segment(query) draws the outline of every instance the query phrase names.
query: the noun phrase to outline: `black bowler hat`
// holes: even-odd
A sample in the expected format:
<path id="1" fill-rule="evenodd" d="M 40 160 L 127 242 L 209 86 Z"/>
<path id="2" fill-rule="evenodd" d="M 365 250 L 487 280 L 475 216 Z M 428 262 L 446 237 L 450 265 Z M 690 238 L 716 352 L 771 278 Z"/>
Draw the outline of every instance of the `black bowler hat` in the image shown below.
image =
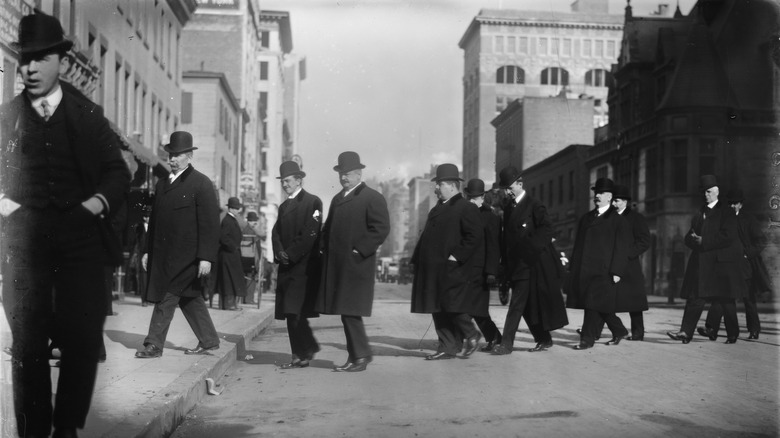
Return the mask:
<path id="1" fill-rule="evenodd" d="M 179 154 L 198 149 L 198 148 L 193 146 L 193 139 L 191 133 L 184 131 L 177 131 L 172 133 L 168 144 L 163 147 L 165 151 L 171 154 Z"/>
<path id="2" fill-rule="evenodd" d="M 256 212 L 252 211 L 251 211 L 247 214 L 246 219 L 246 220 L 250 222 L 254 222 L 259 221 L 259 217 Z"/>
<path id="3" fill-rule="evenodd" d="M 50 15 L 48 15 L 36 9 L 34 14 L 28 15 L 21 18 L 18 30 L 18 41 L 10 43 L 13 48 L 23 55 L 44 52 L 62 50 L 66 51 L 71 49 L 73 42 L 65 38 L 63 29 L 58 19 Z"/>
<path id="4" fill-rule="evenodd" d="M 601 193 L 608 192 L 613 193 L 613 198 L 614 196 L 615 188 L 615 184 L 611 179 L 607 178 L 600 178 L 596 180 L 595 185 L 590 189 L 596 193 Z"/>
<path id="5" fill-rule="evenodd" d="M 355 152 L 347 151 L 342 153 L 338 157 L 338 164 L 333 169 L 340 173 L 344 173 L 349 172 L 353 170 L 366 168 L 364 164 L 360 163 L 360 159 L 359 155 Z"/>
<path id="6" fill-rule="evenodd" d="M 512 166 L 508 166 L 501 170 L 499 174 L 499 179 L 498 186 L 503 189 L 505 189 L 512 185 L 514 182 L 519 180 L 522 181 L 522 177 L 520 171 L 516 167 Z"/>
<path id="7" fill-rule="evenodd" d="M 233 209 L 241 209 L 242 207 L 241 201 L 236 197 L 230 197 L 228 200 L 227 207 Z"/>
<path id="8" fill-rule="evenodd" d="M 627 200 L 627 201 L 632 199 L 628 186 L 624 185 L 615 185 L 613 193 L 613 199 L 617 198 Z"/>
<path id="9" fill-rule="evenodd" d="M 297 162 L 293 161 L 284 161 L 280 166 L 280 176 L 276 179 L 283 179 L 289 176 L 298 176 L 302 178 L 306 176 L 305 172 L 301 171 L 301 170 Z"/>
<path id="10" fill-rule="evenodd" d="M 717 180 L 715 175 L 702 175 L 700 178 L 700 184 L 699 188 L 701 191 L 705 191 L 713 187 L 718 185 Z"/>
<path id="11" fill-rule="evenodd" d="M 464 192 L 468 197 L 477 197 L 483 195 L 485 192 L 485 186 L 484 182 L 480 179 L 470 179 L 467 183 L 466 189 L 465 187 Z"/>
<path id="12" fill-rule="evenodd" d="M 458 168 L 456 165 L 449 163 L 445 163 L 438 166 L 436 170 L 436 176 L 430 180 L 436 182 L 447 181 L 464 181 L 460 176 Z"/>
<path id="13" fill-rule="evenodd" d="M 740 189 L 730 189 L 726 197 L 726 199 L 729 204 L 733 204 L 740 203 L 744 202 L 744 195 L 742 190 Z"/>

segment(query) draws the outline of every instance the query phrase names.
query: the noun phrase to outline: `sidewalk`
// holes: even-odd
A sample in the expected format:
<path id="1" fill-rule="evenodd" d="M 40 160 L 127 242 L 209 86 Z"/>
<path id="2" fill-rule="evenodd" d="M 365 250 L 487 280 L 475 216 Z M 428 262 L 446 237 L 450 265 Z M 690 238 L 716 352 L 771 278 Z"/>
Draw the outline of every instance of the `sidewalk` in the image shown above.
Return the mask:
<path id="1" fill-rule="evenodd" d="M 123 301 L 113 301 L 113 310 L 117 315 L 107 317 L 104 329 L 107 358 L 105 363 L 100 364 L 90 412 L 85 428 L 80 432 L 79 437 L 105 437 L 118 438 L 166 436 L 172 432 L 187 412 L 207 395 L 206 378 L 212 378 L 217 384 L 222 376 L 245 350 L 245 344 L 269 326 L 273 320 L 273 294 L 262 294 L 260 309 L 255 305 L 242 305 L 241 311 L 225 311 L 212 308 L 210 314 L 221 339 L 220 348 L 207 355 L 184 355 L 184 349 L 196 347 L 198 341 L 181 313 L 177 310 L 168 334 L 163 356 L 155 359 L 136 359 L 133 354 L 141 348 L 147 332 L 153 306 L 142 307 L 139 297 L 126 296 Z M 2 369 L 0 369 L 1 409 L 0 436 L 17 436 L 13 413 L 10 357 L 2 352 Z M 11 338 L 4 312 L 0 312 L 0 343 L 3 348 L 10 346 Z M 58 369 L 52 367 L 53 393 L 56 389 Z"/>

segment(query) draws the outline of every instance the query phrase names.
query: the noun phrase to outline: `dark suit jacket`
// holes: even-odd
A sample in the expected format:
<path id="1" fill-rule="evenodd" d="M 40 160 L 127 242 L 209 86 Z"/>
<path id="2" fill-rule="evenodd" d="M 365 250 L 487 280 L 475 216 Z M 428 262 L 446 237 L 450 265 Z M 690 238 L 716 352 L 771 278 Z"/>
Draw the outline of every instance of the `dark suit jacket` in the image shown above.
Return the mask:
<path id="1" fill-rule="evenodd" d="M 416 246 L 411 262 L 414 266 L 414 274 L 411 312 L 416 313 L 428 313 L 445 312 L 466 313 L 479 316 L 484 309 L 479 309 L 485 251 L 484 227 L 480 218 L 479 210 L 476 206 L 457 194 L 444 203 L 440 201 L 429 213 L 424 229 Z M 454 257 L 457 261 L 447 261 L 450 256 Z"/>
<path id="2" fill-rule="evenodd" d="M 760 228 L 758 221 L 750 214 L 742 210 L 737 216 L 738 234 L 744 249 L 745 256 L 749 266 L 749 270 L 746 275 L 751 279 L 750 284 L 750 292 L 763 292 L 772 290 L 771 278 L 761 256 L 761 252 L 766 244 L 766 238 Z"/>
<path id="3" fill-rule="evenodd" d="M 628 252 L 628 261 L 626 275 L 618 284 L 618 291 L 616 312 L 626 312 L 643 311 L 649 309 L 645 289 L 645 278 L 642 269 L 640 256 L 651 247 L 651 234 L 643 215 L 627 207 L 622 215 L 628 222 L 632 237 Z"/>
<path id="4" fill-rule="evenodd" d="M 218 293 L 229 296 L 246 296 L 246 284 L 244 276 L 241 258 L 241 242 L 243 235 L 239 224 L 236 218 L 227 213 L 221 222 L 221 226 L 218 255 L 218 262 L 216 268 L 216 289 Z"/>
<path id="5" fill-rule="evenodd" d="M 285 200 L 279 208 L 277 220 L 272 231 L 273 250 L 276 264 L 281 262 L 278 258 L 279 251 L 285 251 L 289 258 L 290 264 L 279 264 L 275 305 L 275 318 L 284 319 L 286 315 L 301 315 L 305 317 L 317 316 L 313 309 L 319 286 L 320 274 L 319 251 L 320 225 L 322 221 L 322 201 L 316 196 L 302 190 L 295 198 Z"/>
<path id="6" fill-rule="evenodd" d="M 148 262 L 149 276 L 146 301 L 160 302 L 166 293 L 188 297 L 195 297 L 201 295 L 203 291 L 202 280 L 197 277 L 199 261 L 210 261 L 214 270 L 219 244 L 220 227 L 219 214 L 220 210 L 214 187 L 210 179 L 190 166 L 171 184 L 167 178 L 158 181 L 148 234 Z"/>
<path id="7" fill-rule="evenodd" d="M 502 256 L 502 262 L 505 267 L 506 279 L 511 280 L 526 279 L 530 278 L 530 267 L 537 262 L 542 251 L 547 247 L 554 235 L 554 229 L 546 211 L 546 207 L 526 192 L 518 205 L 508 204 L 504 210 L 504 252 Z"/>
<path id="8" fill-rule="evenodd" d="M 390 229 L 389 215 L 385 198 L 378 192 L 362 183 L 345 197 L 341 191 L 333 199 L 330 205 L 327 219 L 322 230 L 321 246 L 323 253 L 322 279 L 314 310 L 320 313 L 370 317 L 373 303 L 375 274 L 376 270 L 376 252 L 389 233 Z"/>

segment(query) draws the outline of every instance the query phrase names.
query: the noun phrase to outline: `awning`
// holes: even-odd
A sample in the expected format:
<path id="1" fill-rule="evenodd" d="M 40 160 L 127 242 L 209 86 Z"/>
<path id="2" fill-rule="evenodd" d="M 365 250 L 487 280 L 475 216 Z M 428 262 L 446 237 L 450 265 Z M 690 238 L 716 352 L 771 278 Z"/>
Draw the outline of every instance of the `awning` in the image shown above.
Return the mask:
<path id="1" fill-rule="evenodd" d="M 122 143 L 122 147 L 132 152 L 132 153 L 137 159 L 153 168 L 158 165 L 162 166 L 166 171 L 170 172 L 170 168 L 167 162 L 156 155 L 154 151 L 145 147 L 139 142 L 133 138 L 125 136 L 121 129 L 115 124 L 109 121 L 111 128 L 117 135 L 117 136 Z"/>

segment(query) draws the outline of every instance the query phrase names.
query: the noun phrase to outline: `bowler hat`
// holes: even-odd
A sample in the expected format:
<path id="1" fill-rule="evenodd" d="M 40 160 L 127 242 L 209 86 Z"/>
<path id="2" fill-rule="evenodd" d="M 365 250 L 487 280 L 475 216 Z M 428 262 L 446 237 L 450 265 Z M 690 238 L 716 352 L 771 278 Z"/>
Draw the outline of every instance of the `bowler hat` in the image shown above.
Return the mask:
<path id="1" fill-rule="evenodd" d="M 171 154 L 179 154 L 198 149 L 198 148 L 193 146 L 193 139 L 191 133 L 184 131 L 176 131 L 171 134 L 170 137 L 169 143 L 164 146 L 165 151 Z"/>
<path id="2" fill-rule="evenodd" d="M 349 172 L 353 170 L 366 168 L 364 164 L 360 163 L 360 159 L 359 155 L 355 152 L 347 151 L 342 153 L 338 157 L 338 164 L 333 169 L 340 173 L 344 173 Z"/>
<path id="3" fill-rule="evenodd" d="M 717 180 L 715 175 L 702 175 L 700 178 L 700 184 L 699 188 L 701 191 L 705 191 L 713 187 L 718 185 Z"/>
<path id="4" fill-rule="evenodd" d="M 485 192 L 485 186 L 484 182 L 480 179 L 470 179 L 467 183 L 466 189 L 465 187 L 464 192 L 468 197 L 477 197 L 483 195 Z"/>
<path id="5" fill-rule="evenodd" d="M 451 181 L 455 180 L 460 181 L 464 181 L 460 176 L 458 168 L 456 165 L 449 163 L 445 163 L 438 166 L 436 170 L 436 176 L 430 180 L 436 182 L 447 181 Z"/>
<path id="6" fill-rule="evenodd" d="M 600 178 L 596 180 L 595 185 L 590 189 L 597 193 L 609 192 L 614 194 L 615 188 L 615 184 L 611 179 L 607 178 Z"/>
<path id="7" fill-rule="evenodd" d="M 22 55 L 44 52 L 62 50 L 66 51 L 71 49 L 73 42 L 65 38 L 63 29 L 58 19 L 50 15 L 48 15 L 36 9 L 34 14 L 29 15 L 22 17 L 19 23 L 18 34 L 18 40 L 10 45 Z"/>
<path id="8" fill-rule="evenodd" d="M 744 198 L 743 191 L 740 189 L 730 189 L 726 197 L 726 199 L 729 204 L 734 204 L 744 202 Z"/>
<path id="9" fill-rule="evenodd" d="M 256 212 L 252 211 L 251 211 L 247 214 L 246 219 L 246 220 L 250 222 L 254 222 L 259 221 L 259 217 Z"/>
<path id="10" fill-rule="evenodd" d="M 233 209 L 241 209 L 242 207 L 241 201 L 236 197 L 230 197 L 228 200 L 227 207 Z"/>
<path id="11" fill-rule="evenodd" d="M 302 178 L 306 176 L 305 172 L 301 171 L 298 163 L 294 161 L 284 161 L 280 166 L 280 176 L 276 179 L 283 179 L 289 176 L 298 176 Z"/>
<path id="12" fill-rule="evenodd" d="M 617 198 L 627 200 L 632 200 L 631 195 L 628 186 L 624 185 L 615 185 L 614 188 L 613 194 L 613 198 Z"/>
<path id="13" fill-rule="evenodd" d="M 522 177 L 520 172 L 515 166 L 509 166 L 502 169 L 499 173 L 499 180 L 498 184 L 500 188 L 505 189 L 512 185 L 515 181 L 520 180 L 522 181 Z"/>

